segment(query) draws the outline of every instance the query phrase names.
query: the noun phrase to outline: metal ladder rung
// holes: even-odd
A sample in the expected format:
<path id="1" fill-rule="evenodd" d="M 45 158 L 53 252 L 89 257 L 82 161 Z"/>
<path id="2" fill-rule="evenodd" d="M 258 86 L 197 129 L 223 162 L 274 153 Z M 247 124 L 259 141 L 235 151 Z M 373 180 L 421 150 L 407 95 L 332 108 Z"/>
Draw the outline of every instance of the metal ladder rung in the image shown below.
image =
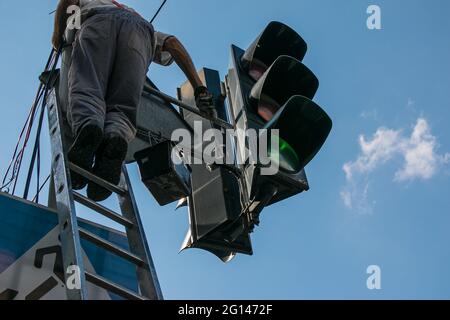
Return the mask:
<path id="1" fill-rule="evenodd" d="M 81 237 L 117 255 L 140 267 L 145 267 L 147 266 L 146 262 L 136 255 L 131 253 L 130 252 L 119 247 L 88 231 L 82 228 L 79 228 L 79 233 Z"/>
<path id="2" fill-rule="evenodd" d="M 105 188 L 112 192 L 113 192 L 121 196 L 126 196 L 126 190 L 123 189 L 118 186 L 108 182 L 96 176 L 90 172 L 72 163 L 68 163 L 71 170 L 79 174 L 100 186 Z"/>
<path id="3" fill-rule="evenodd" d="M 133 300 L 148 300 L 148 299 L 128 289 L 118 285 L 100 276 L 87 272 L 85 272 L 86 280 L 108 291 L 116 294 L 126 299 Z"/>
<path id="4" fill-rule="evenodd" d="M 83 205 L 95 211 L 116 222 L 128 228 L 130 228 L 134 226 L 134 224 L 129 220 L 125 218 L 121 215 L 105 207 L 86 197 L 77 192 L 73 191 L 74 200 Z"/>

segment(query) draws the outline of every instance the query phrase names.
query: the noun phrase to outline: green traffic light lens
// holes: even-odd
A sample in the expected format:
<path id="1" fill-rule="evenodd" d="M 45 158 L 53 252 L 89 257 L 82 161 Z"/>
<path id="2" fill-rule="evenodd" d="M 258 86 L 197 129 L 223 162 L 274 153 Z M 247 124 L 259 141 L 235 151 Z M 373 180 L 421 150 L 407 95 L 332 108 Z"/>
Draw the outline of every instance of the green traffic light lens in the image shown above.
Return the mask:
<path id="1" fill-rule="evenodd" d="M 275 135 L 271 136 L 275 139 L 278 139 L 279 146 L 278 150 L 271 150 L 271 145 L 269 141 L 269 146 L 268 150 L 269 156 L 272 162 L 279 166 L 280 170 L 286 171 L 290 173 L 298 173 L 302 169 L 300 160 L 297 154 L 292 146 L 286 141 L 278 136 Z"/>

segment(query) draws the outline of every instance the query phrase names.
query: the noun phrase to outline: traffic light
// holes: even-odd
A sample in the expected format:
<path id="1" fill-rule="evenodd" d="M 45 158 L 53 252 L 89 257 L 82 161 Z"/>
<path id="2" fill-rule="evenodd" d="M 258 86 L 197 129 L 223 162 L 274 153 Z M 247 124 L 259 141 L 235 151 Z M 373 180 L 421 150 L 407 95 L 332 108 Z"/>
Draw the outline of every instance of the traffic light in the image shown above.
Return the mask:
<path id="1" fill-rule="evenodd" d="M 177 155 L 177 161 L 172 161 L 175 154 L 172 141 L 165 141 L 138 152 L 134 155 L 139 167 L 142 181 L 155 198 L 160 205 L 163 206 L 183 198 L 189 196 L 191 192 L 190 185 L 190 171 L 187 165 L 182 162 L 182 157 Z"/>
<path id="2" fill-rule="evenodd" d="M 270 23 L 260 35 L 243 54 L 240 62 L 241 65 L 256 82 L 279 56 L 285 55 L 293 57 L 301 61 L 305 56 L 307 49 L 307 44 L 293 29 L 282 23 L 274 21 Z"/>
<path id="3" fill-rule="evenodd" d="M 150 90 L 155 90 L 159 91 L 155 85 L 148 79 L 145 83 L 139 107 L 137 111 L 136 124 L 137 133 L 136 137 L 129 145 L 126 160 L 127 163 L 138 163 L 142 181 L 160 205 L 163 206 L 186 197 L 191 193 L 190 186 L 190 171 L 189 166 L 180 161 L 173 161 L 174 149 L 173 144 L 171 140 L 173 132 L 178 129 L 191 130 L 190 126 L 186 123 L 177 110 L 168 102 L 152 94 Z"/>
<path id="4" fill-rule="evenodd" d="M 244 151 L 251 150 L 248 139 L 242 136 L 237 138 L 238 151 L 237 156 L 241 158 L 247 192 L 244 196 L 247 210 L 249 230 L 259 223 L 259 214 L 264 207 L 310 189 L 304 168 L 314 157 L 322 147 L 332 128 L 332 121 L 323 109 L 312 101 L 319 86 L 318 78 L 302 62 L 307 50 L 307 44 L 297 32 L 281 22 L 271 22 L 246 51 L 233 45 L 231 52 L 231 65 L 226 80 L 231 113 L 237 129 L 244 131 L 250 129 L 267 129 L 269 136 L 267 150 L 272 163 L 279 166 L 279 170 L 273 175 L 263 175 L 264 165 L 258 161 L 254 163 L 246 162 Z M 271 150 L 270 139 L 276 139 L 279 147 L 275 150 Z"/>
<path id="5" fill-rule="evenodd" d="M 324 143 L 331 129 L 331 120 L 320 107 L 306 97 L 297 95 L 290 98 L 286 104 L 274 114 L 270 121 L 266 124 L 265 129 L 279 129 L 279 136 L 274 137 L 280 141 L 278 150 L 271 151 L 269 145 L 269 153 L 272 159 L 279 159 L 279 166 L 280 170 L 293 174 L 299 172 L 310 162 L 320 149 Z M 271 156 L 275 151 L 279 155 L 275 157 Z"/>
<path id="6" fill-rule="evenodd" d="M 317 154 L 325 142 L 331 130 L 332 121 L 323 109 L 312 101 L 319 86 L 318 78 L 302 62 L 307 50 L 306 42 L 291 28 L 279 22 L 271 22 L 246 51 L 232 45 L 231 66 L 222 85 L 217 71 L 205 69 L 199 75 L 215 98 L 216 110 L 221 120 L 230 122 L 233 126 L 234 149 L 225 151 L 235 159 L 235 163 L 213 167 L 203 164 L 191 164 L 191 192 L 188 201 L 190 228 L 182 248 L 198 248 L 207 250 L 226 262 L 233 258 L 237 253 L 253 254 L 250 235 L 258 224 L 261 211 L 267 206 L 307 190 L 309 186 L 304 168 Z M 189 111 L 182 111 L 183 118 L 194 129 L 194 121 L 202 121 L 204 131 L 218 126 Z M 178 91 L 178 98 L 190 106 L 195 106 L 193 90 L 189 83 L 185 83 Z M 269 165 L 257 156 L 257 161 L 251 161 L 247 156 L 249 151 L 254 151 L 255 143 L 260 150 L 266 142 Z M 246 134 L 237 134 L 255 128 L 257 142 Z M 269 174 L 264 170 L 273 165 L 279 169 Z M 228 98 L 224 104 L 223 98 L 225 94 Z M 230 133 L 222 131 L 224 137 Z"/>
<path id="7" fill-rule="evenodd" d="M 190 228 L 181 249 L 196 248 L 206 250 L 212 253 L 225 262 L 230 261 L 237 253 L 252 254 L 252 248 L 249 234 L 245 230 L 245 225 L 242 217 L 241 188 L 239 179 L 231 169 L 224 167 L 219 167 L 213 170 L 206 165 L 203 160 L 200 164 L 191 163 L 191 194 L 188 198 L 188 204 Z M 219 119 L 228 122 L 228 117 L 223 99 L 222 85 L 219 74 L 216 70 L 202 69 L 198 74 L 214 98 L 214 103 Z M 209 129 L 218 128 L 209 121 L 189 111 L 183 110 L 182 115 L 191 128 L 195 128 L 195 122 L 202 124 L 202 132 L 194 132 L 194 135 L 202 135 Z M 191 106 L 195 106 L 194 90 L 188 81 L 178 89 L 178 99 Z M 209 142 L 202 141 L 202 143 L 207 144 Z M 225 136 L 227 132 L 221 132 Z M 190 151 L 185 151 L 186 155 Z"/>

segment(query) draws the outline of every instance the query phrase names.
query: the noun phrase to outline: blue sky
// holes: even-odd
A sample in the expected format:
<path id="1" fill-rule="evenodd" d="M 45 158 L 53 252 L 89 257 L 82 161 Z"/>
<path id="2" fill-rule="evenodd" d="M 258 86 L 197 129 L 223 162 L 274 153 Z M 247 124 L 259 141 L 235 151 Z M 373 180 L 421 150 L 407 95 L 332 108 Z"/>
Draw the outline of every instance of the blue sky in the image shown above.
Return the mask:
<path id="1" fill-rule="evenodd" d="M 232 299 L 292 299 L 331 298 L 342 299 L 425 298 L 450 299 L 450 250 L 447 245 L 450 241 L 450 130 L 447 123 L 450 118 L 450 18 L 450 3 L 445 0 L 380 1 L 346 0 L 221 1 L 195 0 L 190 1 L 170 0 L 154 26 L 159 30 L 177 35 L 190 51 L 197 65 L 217 69 L 225 76 L 229 60 L 229 47 L 232 43 L 246 48 L 270 20 L 282 21 L 298 31 L 310 45 L 304 62 L 314 71 L 322 84 L 315 99 L 334 119 L 333 131 L 324 148 L 307 168 L 311 191 L 267 208 L 262 215 L 262 225 L 253 236 L 254 256 L 239 256 L 227 266 L 206 252 L 193 250 L 177 254 L 188 227 L 186 211 L 174 212 L 174 204 L 161 209 L 140 182 L 136 167 L 130 167 L 141 212 L 164 293 L 167 299 Z M 3 11 L 0 34 L 3 44 L 0 54 L 0 95 L 2 99 L 0 169 L 5 168 L 37 87 L 37 78 L 48 56 L 52 19 L 48 14 L 57 5 L 55 0 L 26 1 L 21 5 L 1 0 L 0 7 Z M 167 68 L 152 66 L 149 75 L 163 91 L 175 95 L 176 87 L 186 80 L 176 66 Z M 382 290 L 367 290 L 366 267 L 377 264 L 382 269 Z M 382 30 L 367 30 L 367 7 L 371 4 L 379 5 L 382 11 Z M 125 1 L 150 19 L 160 2 L 155 0 Z M 44 154 L 48 155 L 48 137 L 43 135 Z"/>

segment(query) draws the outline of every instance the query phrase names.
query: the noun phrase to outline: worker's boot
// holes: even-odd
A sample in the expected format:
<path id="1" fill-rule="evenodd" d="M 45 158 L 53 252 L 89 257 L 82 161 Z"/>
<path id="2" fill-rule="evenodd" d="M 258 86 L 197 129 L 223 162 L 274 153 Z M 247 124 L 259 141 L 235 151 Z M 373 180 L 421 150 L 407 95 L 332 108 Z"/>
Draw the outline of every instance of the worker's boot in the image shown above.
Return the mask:
<path id="1" fill-rule="evenodd" d="M 97 176 L 115 185 L 119 185 L 123 165 L 126 157 L 128 145 L 127 141 L 121 137 L 117 136 L 108 136 L 103 142 L 96 153 L 95 164 L 92 172 Z M 89 198 L 95 201 L 102 201 L 107 199 L 112 193 L 112 192 L 98 185 L 93 182 L 89 182 L 87 193 Z"/>
<path id="2" fill-rule="evenodd" d="M 74 143 L 70 148 L 68 154 L 69 161 L 78 166 L 88 171 L 91 171 L 93 164 L 95 154 L 103 139 L 103 133 L 101 128 L 93 124 L 87 124 L 79 131 Z M 80 190 L 86 187 L 88 181 L 86 178 L 72 171 L 71 172 L 71 176 L 72 188 L 75 190 Z"/>

